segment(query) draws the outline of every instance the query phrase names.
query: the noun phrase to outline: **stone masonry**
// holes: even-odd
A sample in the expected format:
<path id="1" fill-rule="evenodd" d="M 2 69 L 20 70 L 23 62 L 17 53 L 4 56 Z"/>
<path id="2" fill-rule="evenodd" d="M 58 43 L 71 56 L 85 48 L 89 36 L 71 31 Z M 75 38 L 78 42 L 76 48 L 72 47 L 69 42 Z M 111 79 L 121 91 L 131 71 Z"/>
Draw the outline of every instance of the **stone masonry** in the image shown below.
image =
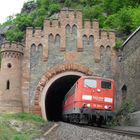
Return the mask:
<path id="1" fill-rule="evenodd" d="M 43 29 L 37 28 L 28 27 L 26 31 L 25 44 L 21 45 L 22 44 L 12 43 L 14 44 L 6 43 L 2 44 L 2 48 L 1 53 L 2 57 L 0 77 L 0 94 L 1 98 L 0 102 L 1 106 L 0 108 L 0 112 L 4 112 L 9 111 L 17 112 L 22 110 L 26 112 L 32 111 L 37 114 L 42 114 L 40 104 L 43 90 L 47 84 L 47 82 L 57 75 L 64 72 L 68 71 L 72 71 L 79 72 L 83 74 L 88 75 L 96 74 L 102 76 L 111 78 L 116 79 L 117 59 L 116 52 L 113 48 L 115 45 L 115 33 L 110 31 L 106 31 L 99 29 L 99 24 L 97 20 L 91 22 L 87 20 L 83 22 L 81 11 L 67 10 L 62 10 L 55 18 L 45 19 Z M 11 104 L 12 110 L 9 108 Z M 19 108 L 14 108 L 15 105 Z M 10 64 L 12 65 L 10 68 Z"/>
<path id="2" fill-rule="evenodd" d="M 131 101 L 135 105 L 136 109 L 136 110 L 140 110 L 140 26 L 124 43 L 122 47 L 123 47 L 121 52 L 120 54 L 120 58 L 121 58 L 119 63 L 120 69 L 120 74 L 118 78 L 119 84 L 119 93 L 121 93 L 122 101 L 128 100 Z"/>

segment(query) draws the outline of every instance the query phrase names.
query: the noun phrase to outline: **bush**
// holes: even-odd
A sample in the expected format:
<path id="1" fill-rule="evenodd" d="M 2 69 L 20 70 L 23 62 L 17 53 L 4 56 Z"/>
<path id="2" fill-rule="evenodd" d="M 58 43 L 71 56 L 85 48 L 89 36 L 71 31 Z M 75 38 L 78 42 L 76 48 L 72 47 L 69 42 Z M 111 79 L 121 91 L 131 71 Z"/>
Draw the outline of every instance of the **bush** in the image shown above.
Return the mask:
<path id="1" fill-rule="evenodd" d="M 134 102 L 132 102 L 128 100 L 127 100 L 123 102 L 121 106 L 121 108 L 119 114 L 126 115 L 129 113 L 131 113 L 135 111 L 136 111 L 136 109 L 133 103 Z"/>
<path id="2" fill-rule="evenodd" d="M 115 45 L 114 48 L 117 50 L 121 49 L 123 42 L 123 41 L 118 40 Z"/>
<path id="3" fill-rule="evenodd" d="M 17 29 L 12 29 L 7 31 L 6 34 L 6 39 L 11 42 L 14 41 L 21 42 L 24 36 L 24 33 L 20 30 L 16 28 Z"/>
<path id="4" fill-rule="evenodd" d="M 17 15 L 16 20 L 15 18 L 14 23 L 19 30 L 24 31 L 26 30 L 26 27 L 30 27 L 33 26 L 33 18 L 29 15 L 19 15 L 21 14 Z"/>
<path id="5" fill-rule="evenodd" d="M 56 4 L 52 3 L 51 5 L 50 3 L 49 10 L 49 11 L 51 15 L 60 11 L 61 8 L 59 4 Z"/>
<path id="6" fill-rule="evenodd" d="M 135 111 L 136 111 L 136 109 L 132 101 L 129 101 L 127 100 L 123 102 L 121 106 L 120 110 L 116 115 L 116 116 L 112 121 L 108 122 L 108 125 L 111 126 L 119 126 L 117 125 L 122 126 L 127 125 L 125 126 L 129 125 L 129 113 L 131 113 Z"/>
<path id="7" fill-rule="evenodd" d="M 100 16 L 101 16 L 103 11 L 102 11 L 101 7 L 97 6 L 91 6 L 93 7 L 88 7 L 84 8 L 83 15 L 84 13 L 84 18 L 87 19 L 93 20 L 94 18 L 98 19 L 99 17 Z"/>
<path id="8" fill-rule="evenodd" d="M 43 133 L 44 133 L 44 129 L 43 127 L 48 124 L 40 117 L 39 116 L 28 113 L 12 113 L 10 114 L 1 114 L 0 117 L 0 140 L 29 140 L 34 139 L 38 137 Z"/>
<path id="9" fill-rule="evenodd" d="M 139 19 L 140 13 L 140 6 L 134 9 L 133 10 L 133 14 L 131 15 L 132 17 L 132 29 L 134 30 L 138 27 L 140 26 L 140 17 Z"/>
<path id="10" fill-rule="evenodd" d="M 72 0 L 65 0 L 65 6 L 67 7 L 71 7 L 72 3 Z"/>

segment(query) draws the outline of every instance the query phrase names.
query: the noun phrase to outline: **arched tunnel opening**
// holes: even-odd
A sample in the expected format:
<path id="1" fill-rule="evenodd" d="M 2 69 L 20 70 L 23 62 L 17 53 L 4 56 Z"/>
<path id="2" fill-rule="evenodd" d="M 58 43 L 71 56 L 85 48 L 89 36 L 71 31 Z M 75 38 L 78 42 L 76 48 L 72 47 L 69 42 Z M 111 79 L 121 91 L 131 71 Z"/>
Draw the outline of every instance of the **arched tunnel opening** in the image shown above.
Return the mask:
<path id="1" fill-rule="evenodd" d="M 45 107 L 47 119 L 50 121 L 58 121 L 62 120 L 63 101 L 66 94 L 69 90 L 80 77 L 81 76 L 73 75 L 66 75 L 68 76 L 64 76 L 60 78 L 53 82 L 47 91 L 45 101 Z"/>

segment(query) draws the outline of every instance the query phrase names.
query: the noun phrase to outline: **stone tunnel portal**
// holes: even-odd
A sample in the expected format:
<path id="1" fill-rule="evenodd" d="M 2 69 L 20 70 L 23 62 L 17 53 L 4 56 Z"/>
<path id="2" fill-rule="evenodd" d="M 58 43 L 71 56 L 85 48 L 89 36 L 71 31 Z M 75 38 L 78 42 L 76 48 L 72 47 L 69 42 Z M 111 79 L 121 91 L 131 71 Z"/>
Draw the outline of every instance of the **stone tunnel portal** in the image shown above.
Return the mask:
<path id="1" fill-rule="evenodd" d="M 54 81 L 49 87 L 46 93 L 45 102 L 45 110 L 47 118 L 50 121 L 60 121 L 62 118 L 62 108 L 64 97 L 69 90 L 74 84 L 81 76 L 81 74 L 79 75 L 66 75 L 59 78 Z"/>

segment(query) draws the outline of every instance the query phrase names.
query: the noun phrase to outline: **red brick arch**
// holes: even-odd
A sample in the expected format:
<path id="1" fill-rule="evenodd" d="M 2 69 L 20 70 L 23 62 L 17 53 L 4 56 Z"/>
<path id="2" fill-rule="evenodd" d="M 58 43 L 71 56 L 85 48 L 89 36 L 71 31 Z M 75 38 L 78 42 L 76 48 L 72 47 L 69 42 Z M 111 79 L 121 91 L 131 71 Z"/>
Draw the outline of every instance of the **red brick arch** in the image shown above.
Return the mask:
<path id="1" fill-rule="evenodd" d="M 42 114 L 41 112 L 40 101 L 42 92 L 47 82 L 55 76 L 59 74 L 64 72 L 71 71 L 80 72 L 86 75 L 92 75 L 93 73 L 93 72 L 89 70 L 90 69 L 85 66 L 80 64 L 71 63 L 67 63 L 69 64 L 60 64 L 55 66 L 50 69 L 42 76 L 41 80 L 40 80 L 35 92 L 35 97 L 34 106 L 32 107 L 30 107 L 30 112 L 34 112 L 32 113 L 40 115 Z"/>

